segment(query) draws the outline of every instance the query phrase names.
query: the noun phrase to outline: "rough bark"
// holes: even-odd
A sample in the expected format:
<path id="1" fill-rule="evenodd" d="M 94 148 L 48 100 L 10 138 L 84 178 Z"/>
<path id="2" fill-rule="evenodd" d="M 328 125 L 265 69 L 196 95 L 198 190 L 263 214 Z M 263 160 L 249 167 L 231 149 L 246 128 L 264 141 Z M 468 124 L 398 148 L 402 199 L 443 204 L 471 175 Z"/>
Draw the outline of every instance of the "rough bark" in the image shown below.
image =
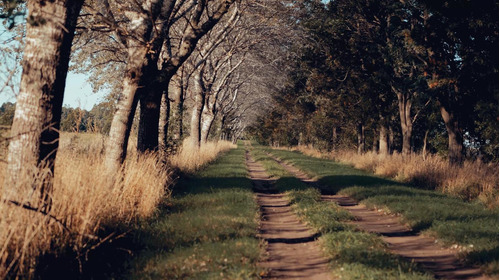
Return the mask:
<path id="1" fill-rule="evenodd" d="M 338 142 L 338 128 L 337 126 L 333 126 L 332 129 L 332 134 L 331 145 L 331 149 L 332 151 L 336 150 Z"/>
<path id="2" fill-rule="evenodd" d="M 30 167 L 36 166 L 49 168 L 51 172 L 39 190 L 44 206 L 50 206 L 49 196 L 52 186 L 52 178 L 58 145 L 60 122 L 63 97 L 71 49 L 77 19 L 84 0 L 60 0 L 41 3 L 40 1 L 28 1 L 27 6 L 31 22 L 27 25 L 26 42 L 22 64 L 23 71 L 21 81 L 11 133 L 12 138 L 9 145 L 8 158 L 8 178 L 6 183 L 13 191 Z"/>
<path id="3" fill-rule="evenodd" d="M 211 30 L 228 11 L 234 0 L 225 0 L 220 2 L 211 16 L 203 22 L 203 15 L 208 6 L 208 1 L 199 1 L 195 7 L 189 23 L 184 31 L 179 47 L 177 55 L 165 60 L 158 71 L 158 79 L 160 79 L 160 83 L 163 87 L 167 87 L 172 77 L 191 54 L 194 50 L 201 37 Z M 158 145 L 157 141 L 158 127 L 147 126 L 145 122 L 140 122 L 139 129 L 143 133 L 144 137 L 138 138 L 138 148 L 140 152 L 151 150 L 156 150 Z M 161 92 L 155 91 L 147 91 L 148 94 L 140 96 L 140 99 L 152 100 L 156 100 L 158 109 L 160 106 L 161 96 Z M 151 110 L 147 110 L 140 116 L 150 120 L 154 118 L 159 118 L 155 111 Z M 150 140 L 142 142 L 148 138 L 155 138 L 155 140 Z"/>
<path id="4" fill-rule="evenodd" d="M 220 119 L 220 121 L 221 135 L 220 140 L 227 141 L 228 137 L 226 136 L 228 135 L 227 130 L 225 126 L 226 122 L 226 116 L 223 114 Z"/>
<path id="5" fill-rule="evenodd" d="M 463 138 L 458 119 L 449 106 L 444 102 L 439 102 L 440 112 L 446 127 L 448 135 L 448 159 L 450 164 L 459 165 L 463 163 L 464 158 L 463 153 L 464 151 Z"/>
<path id="6" fill-rule="evenodd" d="M 423 142 L 423 146 L 422 153 L 423 159 L 425 162 L 427 155 L 427 142 L 429 131 L 429 129 L 427 129 L 424 136 Z"/>
<path id="7" fill-rule="evenodd" d="M 379 154 L 385 156 L 389 154 L 388 135 L 388 131 L 387 126 L 386 124 L 382 122 L 379 129 Z"/>
<path id="8" fill-rule="evenodd" d="M 170 102 L 168 94 L 168 90 L 167 89 L 162 96 L 160 110 L 159 131 L 159 135 L 158 139 L 159 143 L 159 148 L 162 152 L 166 151 L 167 147 L 169 146 L 168 139 L 169 130 L 169 126 L 170 118 L 169 120 L 170 112 Z"/>
<path id="9" fill-rule="evenodd" d="M 378 136 L 378 131 L 375 129 L 373 129 L 373 135 L 372 148 L 372 152 L 378 152 L 378 139 L 377 134 Z"/>
<path id="10" fill-rule="evenodd" d="M 141 93 L 142 98 L 139 99 L 140 107 L 140 114 L 138 134 L 137 150 L 142 153 L 149 151 L 157 151 L 159 144 L 159 125 L 161 102 L 161 98 L 163 94 L 150 94 L 142 95 Z M 153 87 L 151 90 L 160 91 Z"/>
<path id="11" fill-rule="evenodd" d="M 358 147 L 357 151 L 359 155 L 365 152 L 365 128 L 363 124 L 359 123 L 357 129 Z"/>
<path id="12" fill-rule="evenodd" d="M 394 150 L 394 131 L 392 127 L 390 125 L 389 127 L 389 132 L 388 136 L 389 146 L 389 153 L 392 154 Z"/>
<path id="13" fill-rule="evenodd" d="M 128 140 L 138 100 L 136 93 L 139 86 L 139 81 L 142 71 L 143 62 L 140 56 L 137 56 L 136 59 L 130 59 L 127 72 L 123 82 L 123 90 L 117 104 L 117 108 L 112 121 L 110 129 L 108 142 L 106 147 L 105 162 L 107 170 L 112 174 L 118 171 L 126 157 L 127 151 Z M 134 53 L 140 50 L 139 49 L 135 49 Z M 130 62 L 135 62 L 134 65 Z"/>
<path id="14" fill-rule="evenodd" d="M 185 94 L 184 96 L 183 77 L 182 71 L 178 71 L 181 72 L 180 76 L 175 76 L 169 86 L 172 91 L 172 95 L 174 100 L 171 107 L 173 108 L 172 113 L 172 122 L 171 127 L 172 135 L 172 139 L 177 145 L 183 137 L 183 120 L 184 106 L 184 102 Z"/>
<path id="15" fill-rule="evenodd" d="M 196 146 L 200 146 L 201 140 L 201 123 L 202 113 L 204 108 L 205 102 L 205 94 L 203 89 L 202 80 L 202 75 L 201 71 L 197 71 L 194 77 L 194 87 L 193 91 L 194 99 L 194 103 L 192 108 L 192 112 L 190 126 L 190 135 L 192 143 Z"/>
<path id="16" fill-rule="evenodd" d="M 402 155 L 409 155 L 412 149 L 411 145 L 411 141 L 413 126 L 411 112 L 411 108 L 412 104 L 411 99 L 411 94 L 401 92 L 396 90 L 396 94 L 398 99 L 398 106 L 400 119 L 400 123 L 402 131 Z"/>
<path id="17" fill-rule="evenodd" d="M 210 104 L 206 104 L 202 113 L 201 124 L 201 136 L 200 134 L 201 139 L 201 143 L 202 145 L 208 142 L 209 135 L 215 119 L 215 115 L 209 106 L 208 105 Z"/>
<path id="18" fill-rule="evenodd" d="M 139 89 L 145 89 L 141 84 L 145 70 L 148 66 L 148 53 L 150 53 L 150 45 L 143 43 L 148 41 L 153 27 L 148 14 L 133 9 L 124 11 L 123 12 L 130 21 L 127 28 L 129 36 L 123 38 L 128 54 L 126 72 L 122 85 L 122 91 L 117 104 L 117 109 L 113 117 L 110 130 L 108 142 L 106 147 L 105 162 L 107 171 L 111 174 L 117 173 L 126 157 L 127 151 L 128 140 L 139 96 L 137 94 Z M 144 10 L 155 10 L 162 2 L 158 0 L 151 0 L 142 3 Z"/>

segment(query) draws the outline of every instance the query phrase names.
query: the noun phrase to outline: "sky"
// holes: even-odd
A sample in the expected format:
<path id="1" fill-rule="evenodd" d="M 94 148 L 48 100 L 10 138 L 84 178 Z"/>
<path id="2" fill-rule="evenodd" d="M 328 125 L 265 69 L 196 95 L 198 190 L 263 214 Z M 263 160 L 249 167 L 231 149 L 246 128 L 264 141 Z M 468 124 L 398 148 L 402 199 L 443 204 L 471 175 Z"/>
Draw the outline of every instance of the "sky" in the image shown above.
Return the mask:
<path id="1" fill-rule="evenodd" d="M 102 92 L 94 93 L 90 84 L 86 81 L 87 79 L 86 75 L 69 72 L 66 81 L 66 87 L 63 101 L 63 105 L 75 108 L 80 107 L 89 111 L 96 104 L 102 101 L 106 93 Z M 6 102 L 15 102 L 15 95 L 8 89 L 0 92 L 0 105 Z M 12 33 L 6 30 L 4 24 L 0 24 L 0 44 L 4 44 L 8 39 L 12 37 Z M 0 76 L 4 78 L 7 70 L 0 62 Z M 1 80 L 2 84 L 5 81 Z M 0 91 L 2 86 L 0 84 Z M 17 80 L 21 80 L 18 77 Z"/>
<path id="2" fill-rule="evenodd" d="M 66 87 L 63 102 L 64 106 L 72 107 L 74 108 L 79 107 L 86 110 L 90 110 L 96 104 L 102 101 L 105 95 L 105 92 L 94 93 L 91 86 L 86 80 L 86 76 L 83 74 L 78 74 L 69 72 L 67 78 L 66 83 Z M 15 102 L 15 96 L 10 92 L 0 92 L 0 104 L 7 102 Z"/>

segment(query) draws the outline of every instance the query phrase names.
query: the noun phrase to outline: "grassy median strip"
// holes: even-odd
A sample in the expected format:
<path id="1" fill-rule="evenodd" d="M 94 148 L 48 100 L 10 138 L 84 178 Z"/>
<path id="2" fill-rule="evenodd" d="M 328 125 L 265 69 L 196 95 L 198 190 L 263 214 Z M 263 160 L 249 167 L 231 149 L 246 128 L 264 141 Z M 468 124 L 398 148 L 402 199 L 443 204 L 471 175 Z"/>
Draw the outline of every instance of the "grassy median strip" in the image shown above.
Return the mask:
<path id="1" fill-rule="evenodd" d="M 276 180 L 274 186 L 278 192 L 282 192 L 290 190 L 299 189 L 305 189 L 309 187 L 304 183 L 290 174 L 278 163 L 267 155 L 267 150 L 265 147 L 258 145 L 254 145 L 249 149 L 250 153 L 254 160 L 260 162 L 266 170 L 269 175 Z"/>
<path id="2" fill-rule="evenodd" d="M 259 277 L 260 271 L 256 265 L 262 250 L 260 242 L 256 237 L 258 222 L 258 207 L 254 200 L 244 161 L 244 149 L 238 148 L 229 152 L 201 171 L 179 182 L 175 188 L 173 197 L 168 201 L 166 206 L 156 218 L 148 223 L 144 222 L 134 235 L 142 249 L 135 260 L 127 278 L 138 279 L 254 279 Z"/>
<path id="3" fill-rule="evenodd" d="M 334 203 L 321 200 L 321 194 L 319 190 L 311 187 L 292 176 L 278 164 L 266 154 L 267 148 L 256 145 L 251 152 L 255 159 L 259 160 L 266 168 L 270 175 L 276 177 L 279 191 L 285 191 L 291 204 L 292 208 L 301 220 L 309 225 L 321 235 L 320 239 L 326 256 L 331 260 L 333 271 L 336 276 L 345 279 L 432 279 L 432 277 L 418 270 L 415 264 L 391 254 L 379 236 L 372 234 L 356 231 L 354 227 L 346 223 L 354 218 L 351 214 Z M 293 179 L 291 185 L 286 186 L 286 181 L 281 181 L 282 177 Z"/>
<path id="4" fill-rule="evenodd" d="M 341 279 L 433 279 L 433 277 L 419 270 L 417 266 L 407 260 L 392 254 L 388 251 L 387 247 L 380 237 L 374 234 L 357 231 L 346 222 L 353 219 L 350 213 L 333 203 L 321 201 L 321 195 L 318 189 L 310 188 L 305 190 L 289 191 L 288 195 L 294 209 L 299 217 L 309 224 L 321 234 L 320 241 L 323 246 L 325 254 L 330 258 L 335 275 Z"/>
<path id="5" fill-rule="evenodd" d="M 348 195 L 360 201 L 369 207 L 374 207 L 382 209 L 389 213 L 395 213 L 401 215 L 404 222 L 408 223 L 413 229 L 421 231 L 438 239 L 445 245 L 461 249 L 463 257 L 468 263 L 481 265 L 485 272 L 489 274 L 498 274 L 498 252 L 499 248 L 498 237 L 498 210 L 490 210 L 478 203 L 471 203 L 433 191 L 423 190 L 385 179 L 334 161 L 309 157 L 297 152 L 293 152 L 282 150 L 272 150 L 273 154 L 303 170 L 311 175 L 319 178 L 320 184 L 325 188 L 321 191 Z"/>

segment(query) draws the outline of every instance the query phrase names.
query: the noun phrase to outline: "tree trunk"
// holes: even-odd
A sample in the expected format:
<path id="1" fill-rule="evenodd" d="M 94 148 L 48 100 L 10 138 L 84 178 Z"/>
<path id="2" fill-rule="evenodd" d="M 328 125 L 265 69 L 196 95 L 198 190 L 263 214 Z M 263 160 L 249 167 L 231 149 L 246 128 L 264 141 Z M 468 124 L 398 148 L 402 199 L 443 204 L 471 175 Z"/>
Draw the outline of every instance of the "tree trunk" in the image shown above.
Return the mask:
<path id="1" fill-rule="evenodd" d="M 138 98 L 136 92 L 139 86 L 139 79 L 142 74 L 141 63 L 136 60 L 137 65 L 134 67 L 129 64 L 129 68 L 123 82 L 123 90 L 117 105 L 117 109 L 113 117 L 110 129 L 108 142 L 106 147 L 105 158 L 107 171 L 111 174 L 117 173 L 126 157 L 128 141 L 130 134 L 132 124 L 137 106 Z"/>
<path id="2" fill-rule="evenodd" d="M 41 2 L 32 0 L 27 3 L 30 18 L 33 22 L 28 23 L 22 68 L 23 70 L 18 98 L 11 132 L 12 138 L 9 145 L 8 156 L 8 177 L 6 183 L 12 191 L 18 188 L 18 184 L 23 178 L 28 170 L 36 165 L 40 167 L 48 167 L 51 171 L 49 176 L 38 191 L 42 200 L 42 207 L 50 207 L 50 201 L 49 197 L 52 187 L 52 179 L 59 138 L 59 132 L 63 98 L 71 48 L 77 19 L 84 0 L 62 0 Z"/>
<path id="3" fill-rule="evenodd" d="M 378 138 L 377 136 L 378 132 L 375 128 L 373 131 L 373 137 L 372 148 L 372 152 L 378 152 L 378 147 L 379 143 Z"/>
<path id="4" fill-rule="evenodd" d="M 211 128 L 215 119 L 215 114 L 213 114 L 209 108 L 206 108 L 209 106 L 204 106 L 204 109 L 202 113 L 201 126 L 201 144 L 204 144 L 208 142 L 208 140 Z"/>
<path id="5" fill-rule="evenodd" d="M 455 115 L 449 107 L 446 107 L 444 102 L 439 102 L 440 111 L 447 130 L 448 136 L 448 159 L 450 164 L 455 164 L 459 165 L 463 163 L 463 150 L 464 152 L 463 138 L 459 124 L 459 123 Z"/>
<path id="6" fill-rule="evenodd" d="M 394 131 L 392 127 L 390 125 L 389 128 L 388 140 L 389 144 L 389 154 L 392 154 L 394 150 Z"/>
<path id="7" fill-rule="evenodd" d="M 225 126 L 226 117 L 227 116 L 223 115 L 222 116 L 220 119 L 221 135 L 220 140 L 226 141 L 228 139 L 227 136 L 227 130 Z"/>
<path id="8" fill-rule="evenodd" d="M 154 91 L 140 96 L 139 100 L 140 104 L 140 114 L 138 134 L 137 150 L 141 153 L 152 151 L 157 151 L 159 144 L 158 140 L 159 138 L 159 125 L 161 102 L 161 98 L 163 94 L 158 94 L 158 89 L 154 86 L 149 89 Z"/>
<path id="9" fill-rule="evenodd" d="M 429 131 L 429 129 L 427 129 L 424 136 L 423 143 L 423 149 L 422 154 L 424 162 L 426 160 L 427 152 L 427 142 Z"/>
<path id="10" fill-rule="evenodd" d="M 202 81 L 201 83 L 202 75 L 198 70 L 194 78 L 194 87 L 193 91 L 194 97 L 194 104 L 193 104 L 190 127 L 190 134 L 191 140 L 195 146 L 200 146 L 201 136 L 201 118 L 205 103 L 205 93 L 203 92 Z"/>
<path id="11" fill-rule="evenodd" d="M 132 22 L 134 27 L 129 30 L 132 34 L 126 38 L 127 56 L 127 60 L 126 73 L 122 85 L 122 93 L 119 98 L 116 111 L 111 124 L 108 142 L 106 148 L 105 157 L 105 161 L 107 172 L 111 175 L 117 173 L 126 157 L 129 136 L 136 109 L 139 96 L 138 90 L 144 88 L 143 83 L 144 72 L 150 62 L 147 56 L 151 50 L 149 45 L 143 42 L 150 40 L 150 34 L 152 29 L 152 25 L 149 21 L 149 15 L 142 13 L 142 11 L 130 10 L 126 12 L 128 19 Z M 145 0 L 144 5 L 151 7 L 161 3 L 155 0 L 152 4 Z"/>
<path id="12" fill-rule="evenodd" d="M 358 151 L 357 149 L 358 154 L 361 154 L 365 152 L 365 129 L 363 124 L 359 123 L 357 128 L 358 142 Z"/>
<path id="13" fill-rule="evenodd" d="M 172 94 L 174 101 L 172 113 L 172 122 L 171 127 L 172 135 L 172 139 L 177 145 L 182 140 L 183 134 L 183 123 L 184 101 L 184 97 L 183 78 L 181 69 L 180 68 L 181 76 L 174 76 L 174 77 L 168 87 L 172 90 Z"/>
<path id="14" fill-rule="evenodd" d="M 385 156 L 389 154 L 388 137 L 388 130 L 386 124 L 383 123 L 383 122 L 381 123 L 379 133 L 380 131 L 379 138 L 379 154 Z"/>
<path id="15" fill-rule="evenodd" d="M 412 106 L 410 94 L 404 93 L 397 91 L 396 93 L 398 100 L 398 107 L 399 111 L 400 121 L 402 132 L 402 154 L 407 155 L 411 154 L 412 147 L 411 146 L 411 141 L 413 125 L 412 121 L 411 112 L 411 106 Z"/>
<path id="16" fill-rule="evenodd" d="M 337 133 L 338 128 L 337 126 L 333 126 L 332 131 L 331 148 L 332 151 L 336 150 L 338 139 L 338 131 Z"/>
<path id="17" fill-rule="evenodd" d="M 170 109 L 170 103 L 168 95 L 168 90 L 166 90 L 162 95 L 160 110 L 159 131 L 159 139 L 158 137 L 160 151 L 164 152 L 167 148 L 169 145 L 168 141 L 168 137 Z"/>

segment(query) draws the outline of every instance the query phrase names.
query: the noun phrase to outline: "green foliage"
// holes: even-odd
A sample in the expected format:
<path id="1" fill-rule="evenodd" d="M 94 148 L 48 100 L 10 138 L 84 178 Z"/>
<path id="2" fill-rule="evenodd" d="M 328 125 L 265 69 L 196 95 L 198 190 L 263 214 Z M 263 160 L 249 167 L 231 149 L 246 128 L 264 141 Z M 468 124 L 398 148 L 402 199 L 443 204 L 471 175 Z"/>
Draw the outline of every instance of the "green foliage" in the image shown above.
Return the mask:
<path id="1" fill-rule="evenodd" d="M 106 135 L 110 133 L 109 132 L 114 112 L 115 112 L 115 103 L 111 100 L 107 100 L 93 106 L 89 113 L 89 121 L 88 119 L 89 126 L 94 132 L 98 132 Z"/>
<path id="2" fill-rule="evenodd" d="M 440 114 L 440 106 L 453 114 L 455 131 L 463 141 L 469 157 L 480 157 L 485 160 L 498 160 L 498 30 L 498 1 L 485 1 L 475 4 L 466 0 L 450 1 L 381 1 L 341 0 L 324 3 L 319 1 L 303 1 L 294 5 L 296 20 L 311 36 L 311 41 L 294 50 L 297 54 L 293 69 L 289 73 L 290 80 L 287 88 L 275 96 L 277 106 L 267 115 L 262 117 L 248 132 L 261 143 L 283 146 L 309 144 L 324 150 L 343 148 L 351 149 L 363 143 L 376 143 L 380 125 L 392 127 L 394 139 L 392 148 L 401 150 L 403 134 L 400 117 L 401 101 L 410 102 L 409 120 L 413 126 L 411 146 L 414 151 L 423 148 L 425 139 L 427 151 L 447 153 L 447 129 Z M 360 126 L 364 129 L 364 135 L 356 132 Z"/>
<path id="3" fill-rule="evenodd" d="M 15 110 L 15 103 L 7 102 L 6 101 L 0 108 L 0 125 L 5 126 L 11 126 L 13 121 Z"/>
<path id="4" fill-rule="evenodd" d="M 72 108 L 65 105 L 62 109 L 60 128 L 63 132 L 95 132 L 104 134 L 108 134 L 113 116 L 114 112 L 114 101 L 105 101 L 95 105 L 90 111 L 79 108 Z M 11 126 L 14 117 L 15 107 L 15 103 L 7 102 L 0 107 L 0 125 L 5 126 Z"/>
<path id="5" fill-rule="evenodd" d="M 82 132 L 87 131 L 88 121 L 88 111 L 78 108 L 63 107 L 62 110 L 61 121 L 60 125 L 62 131 L 71 132 Z"/>

